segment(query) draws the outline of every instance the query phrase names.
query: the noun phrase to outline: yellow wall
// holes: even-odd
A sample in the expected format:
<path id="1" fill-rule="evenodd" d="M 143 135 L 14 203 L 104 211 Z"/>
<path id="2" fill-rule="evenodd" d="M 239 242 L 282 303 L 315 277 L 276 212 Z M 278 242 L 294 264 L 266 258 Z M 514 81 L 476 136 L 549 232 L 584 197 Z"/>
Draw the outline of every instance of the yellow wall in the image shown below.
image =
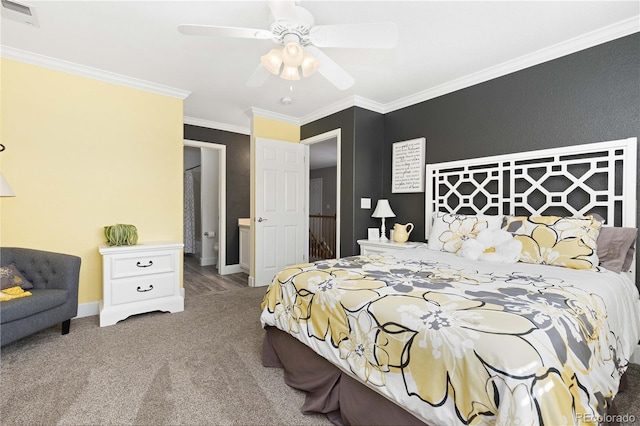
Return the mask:
<path id="1" fill-rule="evenodd" d="M 300 142 L 300 126 L 282 122 L 258 116 L 254 116 L 252 126 L 252 138 L 259 137 L 270 139 L 294 142 Z"/>
<path id="2" fill-rule="evenodd" d="M 95 302 L 102 298 L 101 258 L 96 247 L 104 243 L 103 226 L 118 223 L 134 224 L 138 228 L 139 242 L 166 241 L 182 242 L 183 100 L 8 60 L 2 58 L 1 79 L 1 136 L 6 149 L 2 154 L 2 172 L 16 193 L 16 198 L 2 198 L 0 202 L 0 242 L 2 246 L 19 246 L 73 254 L 82 257 L 79 297 L 79 303 Z"/>

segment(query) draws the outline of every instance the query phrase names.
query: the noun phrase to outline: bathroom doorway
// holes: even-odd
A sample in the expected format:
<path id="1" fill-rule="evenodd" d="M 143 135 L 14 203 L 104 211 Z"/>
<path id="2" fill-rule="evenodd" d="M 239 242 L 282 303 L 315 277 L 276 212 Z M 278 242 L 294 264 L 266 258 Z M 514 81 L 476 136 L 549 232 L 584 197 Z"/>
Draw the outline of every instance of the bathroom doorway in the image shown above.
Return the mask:
<path id="1" fill-rule="evenodd" d="M 226 174 L 226 146 L 222 145 L 184 140 L 184 249 L 185 259 L 193 260 L 195 258 L 200 266 L 213 266 L 217 268 L 219 274 L 225 274 L 225 268 L 226 258 L 225 254 L 226 240 L 225 226 Z"/>

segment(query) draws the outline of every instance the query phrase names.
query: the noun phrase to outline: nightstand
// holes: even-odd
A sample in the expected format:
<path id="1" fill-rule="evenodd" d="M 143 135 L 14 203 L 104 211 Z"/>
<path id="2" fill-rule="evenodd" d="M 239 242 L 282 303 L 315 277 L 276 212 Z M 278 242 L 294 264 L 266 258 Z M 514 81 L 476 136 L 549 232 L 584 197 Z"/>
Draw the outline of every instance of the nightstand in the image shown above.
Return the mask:
<path id="1" fill-rule="evenodd" d="M 100 302 L 100 327 L 111 325 L 132 315 L 154 311 L 160 311 L 179 312 L 184 310 L 184 299 L 180 293 L 180 253 L 183 243 L 155 243 L 130 246 L 116 246 L 100 245 L 99 251 L 103 258 L 103 298 Z"/>
<path id="2" fill-rule="evenodd" d="M 410 242 L 400 243 L 392 241 L 382 241 L 362 239 L 363 240 L 356 240 L 360 247 L 360 255 L 381 254 L 387 252 L 399 251 L 416 247 L 421 243 L 415 242 Z"/>

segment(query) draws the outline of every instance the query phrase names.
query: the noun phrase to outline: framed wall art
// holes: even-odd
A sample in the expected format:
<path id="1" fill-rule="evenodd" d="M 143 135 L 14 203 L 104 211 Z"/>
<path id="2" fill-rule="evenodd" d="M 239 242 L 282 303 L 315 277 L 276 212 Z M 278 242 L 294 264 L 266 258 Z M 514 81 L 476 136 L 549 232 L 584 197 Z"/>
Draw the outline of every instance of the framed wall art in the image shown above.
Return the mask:
<path id="1" fill-rule="evenodd" d="M 403 193 L 424 192 L 425 168 L 425 162 L 426 138 L 419 138 L 410 140 L 393 143 L 392 154 L 392 193 Z"/>

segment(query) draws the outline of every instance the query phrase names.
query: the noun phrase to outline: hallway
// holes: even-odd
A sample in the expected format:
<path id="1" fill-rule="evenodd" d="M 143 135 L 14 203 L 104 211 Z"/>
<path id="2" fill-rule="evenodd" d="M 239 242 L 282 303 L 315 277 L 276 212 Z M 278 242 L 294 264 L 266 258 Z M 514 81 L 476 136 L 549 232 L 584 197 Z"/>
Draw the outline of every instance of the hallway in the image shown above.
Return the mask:
<path id="1" fill-rule="evenodd" d="M 248 286 L 248 275 L 243 272 L 234 274 L 222 275 L 218 274 L 216 266 L 200 266 L 198 260 L 195 256 L 185 255 L 184 262 L 183 283 L 187 297 L 214 292 L 221 292 L 233 289 L 243 288 Z"/>

